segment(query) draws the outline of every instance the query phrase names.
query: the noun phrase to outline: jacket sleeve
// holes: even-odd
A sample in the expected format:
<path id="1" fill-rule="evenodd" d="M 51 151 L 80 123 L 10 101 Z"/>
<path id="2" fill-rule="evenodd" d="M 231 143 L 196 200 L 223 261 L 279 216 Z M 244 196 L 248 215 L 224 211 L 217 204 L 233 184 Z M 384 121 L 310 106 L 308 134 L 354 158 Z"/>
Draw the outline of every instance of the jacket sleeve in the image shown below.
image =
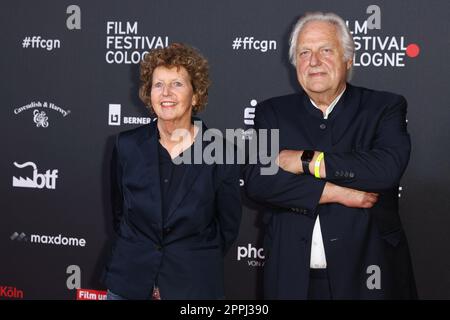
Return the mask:
<path id="1" fill-rule="evenodd" d="M 246 193 L 249 198 L 265 205 L 270 205 L 291 210 L 305 215 L 314 218 L 315 216 L 314 212 L 322 194 L 326 181 L 316 179 L 312 176 L 298 175 L 279 169 L 275 174 L 269 175 L 261 175 L 261 169 L 265 166 L 260 163 L 258 156 L 257 164 L 247 163 L 244 173 L 245 187 Z M 256 140 L 254 136 L 251 143 L 258 143 L 258 155 L 262 150 L 259 146 L 260 138 L 259 129 L 278 129 L 278 125 L 276 122 L 276 117 L 273 111 L 270 102 L 266 101 L 257 106 L 255 117 Z M 268 147 L 268 153 L 274 152 L 276 156 L 280 150 L 271 150 Z M 268 146 L 271 146 L 270 136 L 269 132 L 267 142 Z"/>
<path id="2" fill-rule="evenodd" d="M 240 182 L 241 167 L 236 164 L 226 164 L 221 165 L 222 173 L 221 181 L 216 192 L 216 209 L 220 226 L 221 237 L 223 246 L 223 252 L 225 255 L 238 236 L 242 213 Z"/>
<path id="3" fill-rule="evenodd" d="M 411 146 L 410 139 L 406 125 L 406 115 L 407 105 L 406 100 L 399 95 L 399 99 L 385 110 L 381 117 L 377 126 L 376 133 L 367 150 L 356 150 L 352 152 L 325 153 L 326 180 L 344 186 L 364 190 L 380 191 L 392 188 L 398 185 L 399 181 L 405 170 L 409 161 Z"/>
<path id="4" fill-rule="evenodd" d="M 122 181 L 122 168 L 120 160 L 118 147 L 119 135 L 117 135 L 111 158 L 110 174 L 111 178 L 111 199 L 113 219 L 113 226 L 116 233 L 118 232 L 120 223 L 123 213 L 123 204 Z"/>

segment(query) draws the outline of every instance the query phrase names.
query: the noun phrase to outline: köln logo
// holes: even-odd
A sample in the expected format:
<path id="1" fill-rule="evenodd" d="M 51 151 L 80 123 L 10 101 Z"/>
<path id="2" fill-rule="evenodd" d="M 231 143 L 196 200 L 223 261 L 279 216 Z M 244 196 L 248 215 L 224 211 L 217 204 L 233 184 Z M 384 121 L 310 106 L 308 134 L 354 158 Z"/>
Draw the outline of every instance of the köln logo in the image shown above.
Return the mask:
<path id="1" fill-rule="evenodd" d="M 13 180 L 12 183 L 13 187 L 32 188 L 36 188 L 40 189 L 44 188 L 51 189 L 56 189 L 56 180 L 58 177 L 58 169 L 48 170 L 44 173 L 38 173 L 37 167 L 35 163 L 31 162 L 26 162 L 22 164 L 15 162 L 13 163 L 16 167 L 21 169 L 27 167 L 33 167 L 33 173 L 32 178 L 28 177 L 24 178 L 20 175 L 19 178 L 13 176 Z"/>

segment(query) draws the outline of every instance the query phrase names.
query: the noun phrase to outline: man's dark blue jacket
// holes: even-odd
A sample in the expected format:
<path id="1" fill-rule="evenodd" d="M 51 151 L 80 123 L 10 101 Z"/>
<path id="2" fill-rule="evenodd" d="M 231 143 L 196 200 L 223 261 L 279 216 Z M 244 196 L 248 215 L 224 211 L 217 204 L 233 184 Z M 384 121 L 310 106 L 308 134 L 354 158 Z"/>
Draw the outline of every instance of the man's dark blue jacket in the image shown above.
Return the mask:
<path id="1" fill-rule="evenodd" d="M 276 175 L 260 175 L 260 165 L 249 165 L 245 171 L 245 185 L 248 196 L 266 207 L 266 215 L 264 287 L 266 299 L 307 299 L 312 233 L 316 216 L 320 214 L 320 220 L 332 297 L 336 299 L 409 299 L 417 296 L 408 246 L 399 216 L 398 199 L 399 182 L 408 164 L 411 146 L 406 124 L 406 100 L 398 95 L 361 88 L 348 84 L 345 92 L 327 119 L 323 119 L 323 113 L 313 106 L 309 98 L 304 92 L 270 99 L 256 106 L 255 129 L 279 129 L 280 149 L 324 151 L 327 179 L 318 179 L 310 175 L 295 175 L 280 169 Z M 370 209 L 350 208 L 337 203 L 318 204 L 326 181 L 342 186 L 380 193 L 378 202 Z M 379 276 L 379 288 L 374 286 L 374 275 Z"/>

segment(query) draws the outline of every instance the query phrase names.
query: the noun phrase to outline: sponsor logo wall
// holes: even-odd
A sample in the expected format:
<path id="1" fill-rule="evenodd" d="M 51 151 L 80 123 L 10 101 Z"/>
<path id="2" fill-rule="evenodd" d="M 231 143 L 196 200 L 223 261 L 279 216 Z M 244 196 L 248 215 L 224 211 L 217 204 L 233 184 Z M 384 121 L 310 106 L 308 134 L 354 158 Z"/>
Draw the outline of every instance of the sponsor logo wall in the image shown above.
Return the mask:
<path id="1" fill-rule="evenodd" d="M 268 98 L 295 92 L 298 88 L 295 72 L 288 59 L 288 38 L 293 22 L 306 11 L 334 11 L 345 19 L 356 43 L 352 84 L 403 94 L 408 101 L 408 126 L 413 144 L 411 159 L 399 189 L 401 215 L 411 250 L 419 293 L 422 298 L 449 299 L 450 259 L 445 253 L 450 249 L 448 186 L 450 182 L 450 168 L 447 164 L 450 118 L 449 79 L 446 70 L 450 49 L 448 40 L 450 1 L 382 0 L 372 3 L 322 0 L 288 1 L 281 3 L 270 0 L 217 2 L 211 1 L 124 2 L 79 0 L 71 4 L 46 0 L 38 2 L 5 2 L 0 4 L 0 23 L 4 23 L 0 64 L 2 72 L 1 107 L 0 208 L 0 251 L 3 257 L 0 272 L 0 299 L 53 299 L 104 300 L 107 289 L 99 282 L 113 233 L 109 188 L 109 163 L 116 133 L 155 121 L 138 97 L 140 60 L 150 49 L 165 47 L 173 42 L 185 42 L 198 48 L 210 61 L 212 83 L 207 109 L 198 115 L 211 128 L 218 128 L 225 134 L 227 129 L 242 129 L 239 138 L 248 142 L 255 138 L 253 129 L 258 103 Z M 239 237 L 226 258 L 226 296 L 230 299 L 253 299 L 261 297 L 262 269 L 267 258 L 263 246 L 263 215 L 258 205 L 244 198 L 244 215 Z M 34 289 L 45 286 L 45 292 Z M 434 261 L 432 270 L 429 261 Z"/>

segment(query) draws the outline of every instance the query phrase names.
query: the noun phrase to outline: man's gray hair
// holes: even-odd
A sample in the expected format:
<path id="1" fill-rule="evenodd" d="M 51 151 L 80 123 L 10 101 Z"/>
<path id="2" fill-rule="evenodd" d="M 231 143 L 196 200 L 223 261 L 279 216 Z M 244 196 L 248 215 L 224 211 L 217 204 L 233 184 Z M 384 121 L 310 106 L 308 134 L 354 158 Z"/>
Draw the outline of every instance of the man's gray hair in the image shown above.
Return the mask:
<path id="1" fill-rule="evenodd" d="M 290 62 L 296 67 L 297 48 L 297 44 L 298 36 L 303 27 L 309 22 L 314 21 L 324 21 L 336 26 L 340 36 L 340 41 L 344 51 L 344 57 L 345 61 L 353 59 L 355 47 L 354 43 L 353 38 L 344 20 L 340 17 L 333 13 L 314 12 L 310 13 L 307 13 L 298 20 L 294 27 L 290 37 L 290 45 L 289 54 Z"/>

